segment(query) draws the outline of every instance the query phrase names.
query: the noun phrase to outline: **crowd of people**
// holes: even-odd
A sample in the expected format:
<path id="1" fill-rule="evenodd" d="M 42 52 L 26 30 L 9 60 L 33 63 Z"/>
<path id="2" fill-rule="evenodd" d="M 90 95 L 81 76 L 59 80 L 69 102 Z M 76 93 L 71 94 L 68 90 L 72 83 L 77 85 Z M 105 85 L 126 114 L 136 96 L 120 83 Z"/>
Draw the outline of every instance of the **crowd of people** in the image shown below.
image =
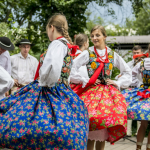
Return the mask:
<path id="1" fill-rule="evenodd" d="M 48 37 L 51 42 L 46 52 L 41 54 L 39 62 L 35 57 L 29 55 L 29 50 L 33 44 L 27 39 L 23 39 L 15 45 L 20 48 L 20 53 L 15 55 L 10 56 L 8 52 L 14 50 L 14 46 L 8 37 L 0 37 L 0 148 L 31 150 L 105 150 L 105 141 L 113 143 L 127 135 L 132 136 L 132 120 L 137 120 L 137 146 L 136 150 L 140 150 L 150 118 L 149 112 L 150 104 L 150 61 L 149 54 L 144 54 L 142 47 L 138 45 L 134 46 L 132 50 L 133 54 L 133 60 L 127 63 L 114 51 L 109 48 L 106 43 L 107 34 L 104 27 L 100 25 L 96 25 L 91 29 L 90 34 L 91 40 L 94 46 L 89 47 L 89 40 L 87 35 L 83 34 L 76 35 L 73 44 L 68 32 L 68 24 L 65 16 L 61 14 L 55 14 L 49 20 L 46 29 Z M 113 80 L 111 79 L 113 67 L 117 67 L 121 73 Z M 150 133 L 148 134 L 147 150 L 150 150 Z"/>

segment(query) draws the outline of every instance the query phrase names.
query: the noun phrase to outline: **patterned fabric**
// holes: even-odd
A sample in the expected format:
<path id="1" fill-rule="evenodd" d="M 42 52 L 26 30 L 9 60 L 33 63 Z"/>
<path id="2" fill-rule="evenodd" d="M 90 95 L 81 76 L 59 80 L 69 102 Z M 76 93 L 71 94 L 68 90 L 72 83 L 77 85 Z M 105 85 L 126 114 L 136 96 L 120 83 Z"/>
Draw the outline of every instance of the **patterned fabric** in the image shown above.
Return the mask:
<path id="1" fill-rule="evenodd" d="M 99 133 L 99 131 L 103 129 L 107 129 L 108 133 L 108 138 L 107 140 L 112 143 L 113 143 L 126 135 L 127 118 L 126 103 L 124 98 L 122 94 L 116 88 L 111 85 L 100 84 L 100 85 L 95 86 L 93 85 L 85 89 L 85 90 L 80 96 L 80 97 L 84 102 L 88 109 L 90 122 L 90 131 L 94 131 L 98 133 Z M 109 60 L 109 64 L 105 64 L 104 69 L 100 75 L 99 79 L 103 79 L 110 78 L 112 69 L 113 67 L 113 52 L 111 51 L 108 56 Z M 91 77 L 96 69 L 97 69 L 99 65 L 100 64 L 96 62 L 96 55 L 92 52 L 89 51 L 90 55 L 90 60 L 88 66 L 87 64 L 88 72 L 89 76 Z M 98 138 L 98 136 L 103 136 L 100 134 L 97 136 L 95 132 L 95 140 L 100 139 L 106 139 L 105 136 L 101 138 Z M 72 90 L 74 87 L 72 84 L 71 86 Z M 93 135 L 92 138 L 93 140 Z"/>
<path id="2" fill-rule="evenodd" d="M 68 48 L 68 52 L 64 59 L 64 62 L 62 68 L 61 75 L 58 81 L 59 83 L 63 83 L 68 86 L 69 85 L 68 80 L 70 74 L 71 68 L 73 61 L 71 56 L 70 55 L 70 49 Z M 41 55 L 40 58 L 40 66 L 42 66 L 45 56 L 47 52 L 47 51 Z M 63 40 L 59 39 L 59 41 L 60 41 L 66 45 L 68 47 L 67 44 L 67 42 Z"/>
<path id="3" fill-rule="evenodd" d="M 140 66 L 141 74 L 142 72 L 143 84 L 140 88 L 127 89 L 123 91 L 122 92 L 122 93 L 124 96 L 126 100 L 127 104 L 127 115 L 128 119 L 137 120 L 150 120 L 150 98 L 144 98 L 140 96 L 137 95 L 137 92 L 142 92 L 147 89 L 150 88 L 150 70 L 146 70 L 144 67 L 144 61 L 142 61 Z M 150 92 L 150 91 L 147 91 L 146 94 L 149 94 Z"/>
<path id="4" fill-rule="evenodd" d="M 147 87 L 143 88 L 141 87 L 139 88 L 127 89 L 123 91 L 122 92 L 122 93 L 124 96 L 126 100 L 127 106 L 127 115 L 128 119 L 137 120 L 149 120 L 150 122 L 150 98 L 142 98 L 142 97 L 137 95 L 138 90 L 139 92 L 143 92 L 146 88 Z M 150 91 L 147 91 L 146 94 L 150 93 Z"/>
<path id="5" fill-rule="evenodd" d="M 146 86 L 150 86 L 150 70 L 146 70 L 144 67 L 144 61 L 142 61 L 140 66 L 140 70 L 142 75 L 143 80 L 143 84 Z"/>
<path id="6" fill-rule="evenodd" d="M 112 51 L 111 50 L 108 54 L 109 63 L 105 63 L 104 68 L 101 73 L 99 77 L 97 78 L 102 81 L 100 82 L 103 84 L 107 83 L 104 81 L 108 78 L 111 78 L 112 71 L 113 67 L 114 59 L 114 52 Z M 100 63 L 96 61 L 97 57 L 95 53 L 89 50 L 89 63 L 87 64 L 87 68 L 89 77 L 90 77 L 94 74 L 95 70 L 99 67 Z"/>
<path id="7" fill-rule="evenodd" d="M 50 150 L 54 149 L 55 150 L 70 150 L 77 149 L 86 150 L 87 139 L 88 129 L 88 114 L 85 106 L 83 101 L 79 99 L 79 98 L 72 90 L 68 88 L 63 84 L 56 83 L 56 86 L 51 88 L 38 86 L 38 82 L 35 81 L 22 88 L 17 92 L 7 98 L 1 100 L 0 103 L 0 148 L 4 147 L 16 149 L 31 150 L 42 150 L 40 149 Z"/>
<path id="8" fill-rule="evenodd" d="M 22 84 L 24 85 L 20 85 L 22 86 L 20 87 L 14 85 L 11 89 L 11 94 L 15 94 L 13 93 L 16 92 L 20 89 L 22 89 L 20 88 L 24 86 L 28 84 Z"/>
<path id="9" fill-rule="evenodd" d="M 0 148 L 5 148 L 5 147 L 13 149 L 21 150 L 86 150 L 87 146 L 87 140 L 89 128 L 89 120 L 87 108 L 85 107 L 84 103 L 66 84 L 57 82 L 54 87 L 42 87 L 38 86 L 38 81 L 36 80 L 28 85 L 27 85 L 8 97 L 1 100 L 0 103 Z M 64 61 L 68 68 L 71 63 L 70 58 L 67 54 Z M 46 55 L 46 51 L 42 56 L 41 59 Z M 61 78 L 69 76 L 65 76 L 61 74 Z M 69 66 L 68 66 L 67 66 L 69 61 Z"/>
<path id="10" fill-rule="evenodd" d="M 81 95 L 80 97 L 84 102 L 88 109 L 90 122 L 90 131 L 99 130 L 107 128 L 108 130 L 108 137 L 109 135 L 108 141 L 112 143 L 118 140 L 126 135 L 127 119 L 126 103 L 124 98 L 122 94 L 116 88 L 111 85 L 108 86 L 108 85 L 101 84 L 96 86 L 91 86 L 86 89 Z"/>

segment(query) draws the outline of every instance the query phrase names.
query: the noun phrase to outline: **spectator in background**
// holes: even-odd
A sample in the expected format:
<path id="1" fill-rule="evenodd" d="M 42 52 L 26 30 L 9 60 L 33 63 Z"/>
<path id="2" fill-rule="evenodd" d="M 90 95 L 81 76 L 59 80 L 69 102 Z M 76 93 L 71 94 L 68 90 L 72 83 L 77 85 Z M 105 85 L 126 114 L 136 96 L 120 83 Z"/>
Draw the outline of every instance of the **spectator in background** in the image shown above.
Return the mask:
<path id="1" fill-rule="evenodd" d="M 11 42 L 9 38 L 5 37 L 0 37 L 0 66 L 2 66 L 11 76 L 11 62 L 10 55 L 8 51 L 14 50 L 14 46 Z M 5 94 L 5 96 L 8 96 L 9 95 L 9 91 L 8 90 Z"/>
<path id="2" fill-rule="evenodd" d="M 5 92 L 6 92 L 12 87 L 14 83 L 10 75 L 8 74 L 11 74 L 11 69 L 10 56 L 8 51 L 14 50 L 14 46 L 11 42 L 9 38 L 5 37 L 0 37 L 0 100 L 5 97 Z"/>
<path id="3" fill-rule="evenodd" d="M 141 87 L 139 86 L 143 83 L 140 82 L 142 78 L 140 74 L 136 77 L 138 78 L 132 82 L 130 86 L 130 88 Z M 143 54 L 143 50 L 141 46 L 137 45 L 136 45 L 132 48 L 132 52 L 133 56 L 139 54 Z M 132 134 L 132 120 L 128 120 L 127 123 L 127 136 L 131 136 Z M 141 61 L 143 60 L 141 59 L 136 59 L 138 60 L 132 59 L 131 61 L 127 63 L 130 68 L 133 69 L 136 64 Z M 137 121 L 137 129 L 136 136 L 138 131 L 138 130 L 140 126 L 140 121 Z M 117 76 L 116 79 L 122 76 L 121 74 Z"/>
<path id="4" fill-rule="evenodd" d="M 11 64 L 10 55 L 8 51 L 14 50 L 14 46 L 11 42 L 9 38 L 5 37 L 0 37 L 0 66 L 2 66 L 11 76 Z"/>
<path id="5" fill-rule="evenodd" d="M 38 64 L 38 60 L 34 57 L 29 54 L 30 49 L 32 45 L 30 41 L 27 39 L 22 39 L 19 43 L 15 44 L 20 48 L 20 53 L 19 53 L 15 55 L 11 56 L 11 61 L 12 71 L 11 71 L 13 79 L 14 79 L 15 85 L 12 89 L 12 93 L 13 93 L 18 90 L 22 87 L 35 80 L 34 79 L 34 78 Z"/>

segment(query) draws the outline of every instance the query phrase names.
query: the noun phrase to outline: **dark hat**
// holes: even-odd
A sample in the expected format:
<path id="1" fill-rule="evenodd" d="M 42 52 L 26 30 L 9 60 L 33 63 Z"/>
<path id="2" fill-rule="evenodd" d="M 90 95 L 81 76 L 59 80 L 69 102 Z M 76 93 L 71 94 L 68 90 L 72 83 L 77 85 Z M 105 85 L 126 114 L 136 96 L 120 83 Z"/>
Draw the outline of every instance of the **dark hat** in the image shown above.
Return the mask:
<path id="1" fill-rule="evenodd" d="M 9 38 L 5 37 L 0 37 L 0 48 L 5 49 L 3 50 L 8 50 L 9 51 L 14 50 L 14 46 L 11 42 Z"/>
<path id="2" fill-rule="evenodd" d="M 27 39 L 22 39 L 21 41 L 14 45 L 18 46 L 24 44 L 28 44 L 32 46 L 34 45 Z"/>

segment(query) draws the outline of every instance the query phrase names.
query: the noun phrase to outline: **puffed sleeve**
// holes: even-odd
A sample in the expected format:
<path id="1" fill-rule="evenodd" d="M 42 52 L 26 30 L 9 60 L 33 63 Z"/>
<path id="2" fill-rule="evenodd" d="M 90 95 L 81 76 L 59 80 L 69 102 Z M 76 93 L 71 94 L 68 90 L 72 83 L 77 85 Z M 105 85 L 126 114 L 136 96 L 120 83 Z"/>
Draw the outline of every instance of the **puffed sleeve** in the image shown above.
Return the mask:
<path id="1" fill-rule="evenodd" d="M 6 92 L 13 87 L 14 83 L 14 81 L 9 74 L 4 68 L 0 66 L 0 95 L 2 95 Z"/>
<path id="2" fill-rule="evenodd" d="M 34 76 L 35 76 L 37 68 L 39 63 L 37 59 L 35 57 L 34 64 L 34 68 L 33 72 Z"/>
<path id="3" fill-rule="evenodd" d="M 89 78 L 87 74 L 87 76 L 83 76 L 79 70 L 80 67 L 86 65 L 89 61 L 89 52 L 86 50 L 84 51 L 78 56 L 73 60 L 73 64 L 70 75 L 70 81 L 73 83 L 77 84 L 82 83 L 82 87 L 86 87 L 85 86 L 88 82 L 90 78 Z"/>
<path id="4" fill-rule="evenodd" d="M 55 40 L 49 45 L 47 53 L 44 59 L 43 64 L 40 69 L 39 72 L 39 77 L 40 77 L 39 81 L 39 85 L 42 86 L 46 86 L 50 87 L 55 86 L 55 84 L 59 79 L 61 74 L 61 70 L 63 65 L 64 57 L 66 56 L 67 52 L 67 46 L 60 41 L 59 40 Z"/>
<path id="5" fill-rule="evenodd" d="M 114 54 L 114 67 L 117 67 L 119 69 L 122 76 L 120 78 L 119 77 L 117 81 L 113 81 L 117 84 L 118 88 L 118 89 L 123 88 L 128 88 L 129 86 L 132 82 L 132 72 L 130 68 L 127 64 L 123 59 L 123 58 L 119 56 L 115 51 Z"/>
<path id="6" fill-rule="evenodd" d="M 141 62 L 139 62 L 132 70 L 132 81 L 134 84 L 137 80 L 137 78 L 138 74 L 142 73 L 140 71 L 140 66 Z"/>

